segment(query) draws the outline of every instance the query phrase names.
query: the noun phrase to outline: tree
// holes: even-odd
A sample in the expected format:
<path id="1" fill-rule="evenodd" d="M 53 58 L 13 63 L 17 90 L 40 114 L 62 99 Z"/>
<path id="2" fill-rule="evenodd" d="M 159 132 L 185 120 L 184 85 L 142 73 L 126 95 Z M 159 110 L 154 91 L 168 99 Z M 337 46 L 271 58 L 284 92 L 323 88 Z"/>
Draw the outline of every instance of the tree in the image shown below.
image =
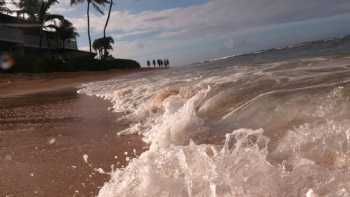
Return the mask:
<path id="1" fill-rule="evenodd" d="M 99 58 L 103 58 L 102 57 L 103 44 L 101 39 L 98 39 L 94 40 L 94 41 L 92 45 L 93 49 L 96 51 Z"/>
<path id="2" fill-rule="evenodd" d="M 12 11 L 10 9 L 6 7 L 6 4 L 5 0 L 0 0 L 0 13 L 9 13 Z"/>
<path id="3" fill-rule="evenodd" d="M 106 39 L 106 34 L 108 23 L 109 25 L 110 17 L 113 5 L 113 0 L 110 0 L 109 5 L 109 9 L 108 14 L 104 28 L 103 34 L 103 38 Z M 105 47 L 104 51 L 105 56 L 108 52 L 106 48 Z M 113 42 L 114 44 L 114 41 Z"/>
<path id="4" fill-rule="evenodd" d="M 6 6 L 5 8 L 6 3 L 5 0 L 0 0 L 0 13 L 5 11 L 5 10 Z"/>
<path id="5" fill-rule="evenodd" d="M 76 31 L 76 29 L 71 22 L 66 19 L 62 19 L 64 20 L 61 20 L 59 25 L 58 26 L 52 25 L 47 26 L 56 30 L 56 34 L 59 40 L 61 40 L 62 44 L 62 48 L 65 49 L 65 44 L 67 40 L 74 39 L 79 35 Z"/>
<path id="6" fill-rule="evenodd" d="M 14 0 L 13 2 L 19 9 L 19 11 L 18 12 L 26 15 L 27 20 L 33 22 L 36 20 L 37 12 L 38 14 L 41 5 L 41 1 L 37 0 L 20 0 L 20 1 L 16 3 Z"/>
<path id="7" fill-rule="evenodd" d="M 99 6 L 104 4 L 108 1 L 106 0 L 71 0 L 71 4 L 74 5 L 80 3 L 86 2 L 87 4 L 86 17 L 87 15 L 87 24 L 89 44 L 89 51 L 92 52 L 91 36 L 90 27 L 90 7 L 92 3 L 93 7 L 101 14 L 104 14 L 102 10 L 101 10 Z"/>
<path id="8" fill-rule="evenodd" d="M 111 37 L 103 37 L 96 39 L 93 43 L 93 49 L 97 52 L 99 57 L 102 59 L 104 59 L 108 57 L 109 55 L 108 51 L 113 49 L 114 39 Z"/>
<path id="9" fill-rule="evenodd" d="M 41 49 L 42 45 L 42 37 L 43 31 L 47 22 L 57 19 L 64 21 L 64 17 L 62 15 L 52 14 L 51 14 L 48 12 L 51 6 L 59 2 L 56 0 L 48 0 L 46 1 L 42 1 L 37 17 L 37 22 L 39 23 L 40 27 L 40 41 L 39 45 Z"/>
<path id="10" fill-rule="evenodd" d="M 64 17 L 61 15 L 53 14 L 49 13 L 49 10 L 53 5 L 58 3 L 58 0 L 20 0 L 17 5 L 18 8 L 19 6 L 20 11 L 26 14 L 27 16 L 27 20 L 31 21 L 37 24 L 38 24 L 39 28 L 40 36 L 39 43 L 40 49 L 42 46 L 42 41 L 43 33 L 44 29 L 48 26 L 45 26 L 47 22 L 52 21 L 57 19 L 62 21 Z"/>

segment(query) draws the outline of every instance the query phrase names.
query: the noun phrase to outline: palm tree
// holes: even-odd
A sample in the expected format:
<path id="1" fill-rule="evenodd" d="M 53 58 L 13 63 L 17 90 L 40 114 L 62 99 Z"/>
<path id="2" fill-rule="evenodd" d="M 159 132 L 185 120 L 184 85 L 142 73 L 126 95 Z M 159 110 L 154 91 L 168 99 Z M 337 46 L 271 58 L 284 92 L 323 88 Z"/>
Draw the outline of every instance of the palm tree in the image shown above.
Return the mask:
<path id="1" fill-rule="evenodd" d="M 102 58 L 102 56 L 103 44 L 101 39 L 98 39 L 94 40 L 94 41 L 92 45 L 93 49 L 97 52 L 98 57 Z"/>
<path id="2" fill-rule="evenodd" d="M 17 5 L 20 9 L 20 11 L 26 14 L 28 18 L 26 19 L 28 20 L 38 24 L 39 28 L 40 36 L 39 43 L 40 49 L 42 46 L 42 42 L 43 32 L 46 27 L 45 24 L 50 21 L 56 20 L 57 19 L 62 21 L 64 17 L 61 15 L 54 14 L 50 14 L 48 11 L 53 5 L 58 3 L 58 0 L 21 0 Z"/>
<path id="3" fill-rule="evenodd" d="M 0 13 L 9 13 L 12 11 L 10 9 L 6 7 L 6 4 L 5 0 L 0 0 Z"/>
<path id="4" fill-rule="evenodd" d="M 64 21 L 64 17 L 62 15 L 52 14 L 48 13 L 48 11 L 52 5 L 58 3 L 58 0 L 48 0 L 42 2 L 38 13 L 37 16 L 37 22 L 39 23 L 40 27 L 40 41 L 39 45 L 41 49 L 42 45 L 42 37 L 43 31 L 47 22 L 52 21 L 56 19 Z"/>
<path id="5" fill-rule="evenodd" d="M 108 51 L 113 49 L 114 39 L 111 37 L 104 37 L 96 39 L 93 43 L 93 47 L 94 49 L 98 54 L 101 59 L 106 58 L 109 56 Z"/>
<path id="6" fill-rule="evenodd" d="M 54 25 L 49 25 L 48 27 L 55 29 L 57 37 L 61 40 L 62 44 L 62 48 L 65 49 L 65 44 L 67 40 L 74 39 L 79 35 L 76 31 L 76 29 L 71 22 L 66 19 L 62 19 L 64 20 L 61 20 L 59 25 L 58 26 Z"/>
<path id="7" fill-rule="evenodd" d="M 36 15 L 39 11 L 41 5 L 39 0 L 20 0 L 20 1 L 16 3 L 14 0 L 13 2 L 19 9 L 19 11 L 18 12 L 22 14 L 26 14 L 27 20 L 31 21 L 35 21 L 36 17 Z"/>
<path id="8" fill-rule="evenodd" d="M 109 23 L 111 13 L 113 5 L 113 0 L 110 0 L 109 5 L 109 9 L 108 14 L 104 28 L 103 34 L 103 38 L 106 39 L 106 35 L 107 27 Z M 107 49 L 106 50 L 105 48 L 104 53 L 107 54 Z M 114 44 L 114 41 L 113 42 Z"/>
<path id="9" fill-rule="evenodd" d="M 104 14 L 102 10 L 100 9 L 99 5 L 101 5 L 107 2 L 107 0 L 71 0 L 71 3 L 72 5 L 80 3 L 87 2 L 87 8 L 86 12 L 87 18 L 87 24 L 89 44 L 89 51 L 92 52 L 91 36 L 90 27 L 90 9 L 91 3 L 95 9 L 101 14 Z"/>
<path id="10" fill-rule="evenodd" d="M 4 10 L 6 7 L 5 6 L 6 2 L 4 0 L 0 0 L 0 12 L 4 12 Z"/>

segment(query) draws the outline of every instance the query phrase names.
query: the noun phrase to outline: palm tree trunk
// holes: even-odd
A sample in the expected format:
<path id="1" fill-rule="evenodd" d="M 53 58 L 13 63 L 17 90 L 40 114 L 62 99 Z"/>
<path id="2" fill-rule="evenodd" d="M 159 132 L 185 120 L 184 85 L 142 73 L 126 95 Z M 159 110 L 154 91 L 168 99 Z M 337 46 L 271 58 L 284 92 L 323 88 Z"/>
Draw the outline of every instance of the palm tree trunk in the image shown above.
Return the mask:
<path id="1" fill-rule="evenodd" d="M 88 32 L 89 46 L 89 50 L 91 54 L 92 51 L 91 37 L 90 28 L 90 7 L 91 1 L 89 0 L 87 2 L 87 18 Z"/>
<path id="2" fill-rule="evenodd" d="M 103 31 L 104 35 L 104 38 L 106 38 L 106 33 L 107 27 L 109 23 L 111 12 L 113 5 L 113 0 L 110 0 L 110 3 L 109 10 L 106 22 L 104 28 L 104 33 Z"/>
<path id="3" fill-rule="evenodd" d="M 108 15 L 106 21 L 104 28 L 104 33 L 103 31 L 104 35 L 104 40 L 106 37 L 106 35 L 107 27 L 109 23 L 111 13 L 113 5 L 113 0 L 110 0 L 110 3 Z M 104 51 L 104 55 L 108 54 L 107 53 L 107 50 L 105 46 Z"/>

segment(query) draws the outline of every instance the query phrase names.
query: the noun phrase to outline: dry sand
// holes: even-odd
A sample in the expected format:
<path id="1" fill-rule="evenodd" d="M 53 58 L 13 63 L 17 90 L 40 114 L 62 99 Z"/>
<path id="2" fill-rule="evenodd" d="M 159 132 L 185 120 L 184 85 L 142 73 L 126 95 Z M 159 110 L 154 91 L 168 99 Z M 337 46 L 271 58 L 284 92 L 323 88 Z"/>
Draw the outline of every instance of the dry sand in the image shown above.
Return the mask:
<path id="1" fill-rule="evenodd" d="M 59 73 L 43 75 L 3 75 L 0 80 L 0 175 L 0 196 L 43 196 L 47 197 L 84 196 L 95 196 L 103 183 L 109 179 L 109 175 L 97 173 L 96 169 L 101 168 L 107 172 L 111 171 L 111 165 L 122 168 L 126 163 L 126 157 L 132 157 L 144 151 L 147 147 L 142 142 L 139 136 L 119 136 L 115 134 L 127 126 L 126 122 L 117 121 L 118 115 L 107 110 L 110 104 L 97 98 L 76 94 L 76 87 L 79 83 L 111 78 L 128 72 L 112 71 L 114 72 L 88 73 Z M 88 155 L 88 162 L 84 162 L 84 155 Z M 124 153 L 128 151 L 128 156 Z"/>

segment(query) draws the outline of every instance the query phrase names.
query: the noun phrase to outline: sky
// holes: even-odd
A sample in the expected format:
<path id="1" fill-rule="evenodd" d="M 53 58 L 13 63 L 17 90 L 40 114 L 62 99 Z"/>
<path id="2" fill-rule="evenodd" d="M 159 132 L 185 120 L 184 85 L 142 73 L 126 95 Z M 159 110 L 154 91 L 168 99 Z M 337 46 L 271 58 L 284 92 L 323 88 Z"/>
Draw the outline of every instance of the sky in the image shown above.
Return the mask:
<path id="1" fill-rule="evenodd" d="M 115 3 L 107 33 L 115 39 L 115 49 L 112 54 L 118 58 L 132 58 L 145 65 L 146 59 L 169 58 L 174 65 L 183 65 L 214 58 L 252 52 L 264 49 L 281 47 L 307 41 L 340 37 L 350 34 L 350 0 L 345 0 L 114 0 Z M 60 0 L 60 4 L 54 7 L 51 12 L 65 15 L 73 22 L 80 34 L 78 44 L 81 49 L 87 50 L 88 46 L 86 17 L 85 13 L 86 4 L 70 6 L 70 0 Z M 92 10 L 92 38 L 102 37 L 102 32 L 106 17 Z M 102 7 L 107 12 L 108 6 Z"/>

